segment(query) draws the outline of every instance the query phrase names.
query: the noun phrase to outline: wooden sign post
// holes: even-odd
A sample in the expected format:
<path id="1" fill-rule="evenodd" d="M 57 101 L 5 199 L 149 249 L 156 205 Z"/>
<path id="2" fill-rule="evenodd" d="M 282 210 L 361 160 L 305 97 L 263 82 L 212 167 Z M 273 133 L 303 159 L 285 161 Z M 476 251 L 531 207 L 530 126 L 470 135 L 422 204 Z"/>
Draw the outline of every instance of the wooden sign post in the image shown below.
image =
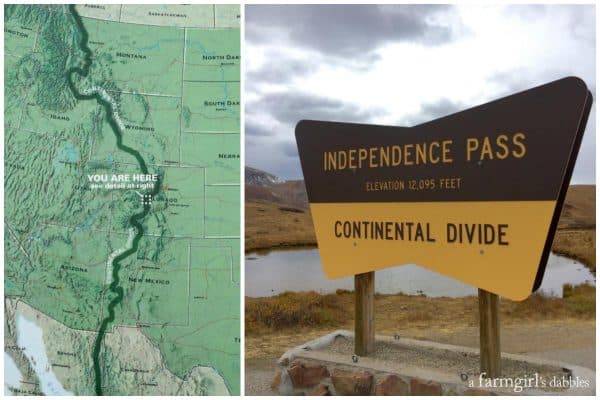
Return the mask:
<path id="1" fill-rule="evenodd" d="M 361 356 L 371 353 L 374 349 L 374 294 L 375 272 L 369 272 L 365 273 L 354 275 L 355 295 L 355 354 Z"/>
<path id="2" fill-rule="evenodd" d="M 486 373 L 486 378 L 495 378 L 501 375 L 500 339 L 499 316 L 499 300 L 498 295 L 489 292 L 482 289 L 478 289 L 479 305 L 480 331 L 480 373 Z"/>

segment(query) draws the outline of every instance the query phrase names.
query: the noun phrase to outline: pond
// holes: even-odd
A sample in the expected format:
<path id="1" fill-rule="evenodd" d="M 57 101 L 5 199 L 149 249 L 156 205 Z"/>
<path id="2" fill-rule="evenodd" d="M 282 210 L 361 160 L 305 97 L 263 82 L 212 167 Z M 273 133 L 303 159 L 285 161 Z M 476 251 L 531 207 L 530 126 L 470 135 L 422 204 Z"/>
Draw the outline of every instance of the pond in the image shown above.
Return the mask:
<path id="1" fill-rule="evenodd" d="M 301 249 L 272 251 L 265 254 L 254 253 L 246 255 L 245 284 L 245 295 L 251 297 L 263 297 L 272 296 L 287 291 L 308 291 L 313 290 L 323 294 L 332 293 L 339 289 L 353 290 L 353 277 L 330 280 L 323 274 L 318 249 Z M 393 294 L 401 292 L 405 294 L 422 294 L 432 297 L 457 297 L 477 295 L 477 289 L 471 286 L 415 265 L 405 265 L 405 266 L 380 270 L 375 275 L 375 291 L 382 294 Z M 562 297 L 563 285 L 589 283 L 595 285 L 595 278 L 585 265 L 571 259 L 551 254 L 548 263 L 540 291 L 549 296 Z"/>

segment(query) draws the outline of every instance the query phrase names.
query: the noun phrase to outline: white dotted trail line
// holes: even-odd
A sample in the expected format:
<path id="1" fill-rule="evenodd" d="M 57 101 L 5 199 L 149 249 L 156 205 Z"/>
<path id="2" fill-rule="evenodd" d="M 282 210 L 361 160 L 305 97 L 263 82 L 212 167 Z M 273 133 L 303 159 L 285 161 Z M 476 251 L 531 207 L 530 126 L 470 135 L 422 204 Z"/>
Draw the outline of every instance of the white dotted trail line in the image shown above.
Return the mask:
<path id="1" fill-rule="evenodd" d="M 125 126 L 120 117 L 117 111 L 118 110 L 118 106 L 115 100 L 108 93 L 104 88 L 96 86 L 91 87 L 93 88 L 83 90 L 82 92 L 84 95 L 88 95 L 99 94 L 102 99 L 110 103 L 112 112 L 112 116 L 115 121 L 119 127 L 123 134 L 125 130 Z"/>

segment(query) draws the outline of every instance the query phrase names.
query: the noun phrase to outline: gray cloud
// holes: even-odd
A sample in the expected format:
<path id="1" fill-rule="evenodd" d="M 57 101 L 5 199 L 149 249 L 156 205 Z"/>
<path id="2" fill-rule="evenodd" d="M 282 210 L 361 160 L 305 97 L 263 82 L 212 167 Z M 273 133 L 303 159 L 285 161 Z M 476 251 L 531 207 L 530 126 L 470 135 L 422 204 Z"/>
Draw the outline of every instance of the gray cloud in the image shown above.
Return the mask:
<path id="1" fill-rule="evenodd" d="M 431 102 L 421 104 L 419 113 L 406 117 L 402 122 L 405 126 L 413 126 L 431 121 L 463 110 L 467 108 L 463 103 L 452 101 L 446 98 L 441 98 L 441 99 Z"/>
<path id="2" fill-rule="evenodd" d="M 319 60 L 313 60 L 311 63 L 304 59 L 291 58 L 282 53 L 274 52 L 268 55 L 272 61 L 264 64 L 260 69 L 246 73 L 247 82 L 256 82 L 267 81 L 273 83 L 279 83 L 288 81 L 295 77 L 304 76 L 316 71 L 318 68 Z"/>
<path id="3" fill-rule="evenodd" d="M 565 77 L 573 75 L 572 69 L 567 66 L 556 66 L 549 67 L 543 71 L 520 68 L 492 74 L 487 80 L 495 83 L 500 87 L 500 91 L 494 98 L 503 97 L 560 79 Z M 590 82 L 585 82 L 589 84 Z"/>
<path id="4" fill-rule="evenodd" d="M 250 120 L 246 119 L 245 124 L 245 132 L 246 136 L 254 137 L 257 136 L 263 137 L 264 136 L 271 136 L 275 135 L 275 131 L 268 129 L 265 125 L 254 122 Z"/>
<path id="5" fill-rule="evenodd" d="M 595 24 L 595 7 L 591 4 L 549 5 L 532 4 L 524 4 L 520 5 L 512 5 L 504 9 L 506 13 L 520 18 L 525 21 L 533 21 L 546 18 L 552 14 L 559 14 L 566 17 L 568 21 L 567 24 L 570 29 L 570 33 L 575 39 L 595 43 L 595 32 L 593 31 Z"/>
<path id="6" fill-rule="evenodd" d="M 446 26 L 433 22 L 430 17 L 451 10 L 451 6 L 433 5 L 413 5 L 393 6 L 359 5 L 249 5 L 245 7 L 246 17 L 246 39 L 252 41 L 264 41 L 273 35 L 285 37 L 292 44 L 328 54 L 340 56 L 355 56 L 368 53 L 382 44 L 394 41 L 410 41 L 433 45 L 447 42 L 452 39 L 452 30 Z"/>
<path id="7" fill-rule="evenodd" d="M 295 125 L 300 119 L 309 119 L 354 122 L 364 122 L 378 115 L 385 113 L 383 110 L 375 108 L 367 110 L 361 109 L 354 104 L 345 102 L 338 99 L 333 99 L 298 91 L 292 91 L 288 92 L 279 92 L 266 94 L 258 101 L 249 102 L 246 107 L 247 113 L 256 114 L 264 113 L 273 117 L 281 123 L 286 124 Z"/>
<path id="8" fill-rule="evenodd" d="M 571 33 L 575 39 L 588 42 L 595 48 L 595 5 L 580 5 L 574 6 L 569 9 L 569 24 L 571 28 Z"/>
<path id="9" fill-rule="evenodd" d="M 505 8 L 505 14 L 512 15 L 524 19 L 529 19 L 529 20 L 541 18 L 546 18 L 548 13 L 552 10 L 546 5 L 540 4 L 521 4 L 517 5 L 512 5 Z M 551 7 L 555 7 L 554 5 Z"/>
<path id="10" fill-rule="evenodd" d="M 304 51 L 303 56 L 291 55 L 277 48 L 269 47 L 262 50 L 269 61 L 263 63 L 260 67 L 246 72 L 246 89 L 250 92 L 260 92 L 262 84 L 288 84 L 299 78 L 303 78 L 317 72 L 320 66 L 325 65 L 329 67 L 340 67 L 347 70 L 351 70 L 355 73 L 367 72 L 374 68 L 376 63 L 381 61 L 381 57 L 379 54 L 372 52 L 351 58 L 345 58 L 329 57 L 317 52 L 310 52 Z"/>
<path id="11" fill-rule="evenodd" d="M 298 153 L 297 146 L 295 142 L 282 142 L 281 146 L 283 153 L 289 157 L 293 158 L 297 158 L 298 157 Z"/>
<path id="12" fill-rule="evenodd" d="M 596 108 L 595 103 L 592 107 L 577 159 L 577 160 L 570 183 L 591 183 L 595 182 L 596 152 L 596 121 L 595 116 Z M 596 93 L 593 90 L 592 93 Z"/>
<path id="13" fill-rule="evenodd" d="M 461 110 L 462 106 L 460 103 L 454 102 L 448 99 L 443 98 L 433 103 L 426 103 L 421 107 L 422 113 L 430 119 L 434 119 L 454 113 Z"/>
<path id="14" fill-rule="evenodd" d="M 286 141 L 282 142 L 265 141 L 264 138 L 258 138 L 249 142 L 246 140 L 246 153 L 247 165 L 269 172 L 273 173 L 284 179 L 302 179 L 302 173 L 295 143 L 291 141 L 289 137 L 285 137 Z"/>

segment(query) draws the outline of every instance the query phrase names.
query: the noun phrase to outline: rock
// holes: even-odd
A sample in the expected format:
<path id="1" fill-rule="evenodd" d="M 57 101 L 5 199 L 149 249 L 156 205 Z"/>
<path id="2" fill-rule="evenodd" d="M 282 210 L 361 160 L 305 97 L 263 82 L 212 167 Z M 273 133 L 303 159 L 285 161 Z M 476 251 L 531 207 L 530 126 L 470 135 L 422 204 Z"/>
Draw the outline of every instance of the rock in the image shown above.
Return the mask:
<path id="1" fill-rule="evenodd" d="M 340 369 L 334 369 L 331 378 L 337 395 L 370 395 L 373 384 L 373 375 L 367 371 L 348 371 Z"/>
<path id="2" fill-rule="evenodd" d="M 318 384 L 323 379 L 329 376 L 329 373 L 326 367 L 317 363 L 309 362 L 303 362 L 295 361 L 287 368 L 287 372 L 295 388 L 302 387 L 310 387 Z"/>
<path id="3" fill-rule="evenodd" d="M 290 396 L 291 395 L 295 395 L 297 392 L 294 387 L 290 377 L 286 370 L 282 368 L 280 375 L 280 384 L 276 392 L 280 395 Z"/>
<path id="4" fill-rule="evenodd" d="M 288 366 L 290 361 L 288 357 L 282 356 L 278 361 L 278 365 L 283 366 Z"/>
<path id="5" fill-rule="evenodd" d="M 442 389 L 441 385 L 437 382 L 430 381 L 426 381 L 416 378 L 412 378 L 410 382 L 410 395 L 442 395 Z"/>
<path id="6" fill-rule="evenodd" d="M 328 386 L 325 385 L 321 383 L 309 394 L 312 396 L 325 396 L 332 395 L 330 394 Z"/>
<path id="7" fill-rule="evenodd" d="M 405 396 L 409 395 L 409 387 L 408 383 L 396 375 L 390 374 L 384 377 L 375 387 L 375 395 L 382 396 L 380 395 L 393 396 Z"/>
<path id="8" fill-rule="evenodd" d="M 271 384 L 271 389 L 277 393 L 281 383 L 281 382 L 281 370 L 277 371 Z"/>

